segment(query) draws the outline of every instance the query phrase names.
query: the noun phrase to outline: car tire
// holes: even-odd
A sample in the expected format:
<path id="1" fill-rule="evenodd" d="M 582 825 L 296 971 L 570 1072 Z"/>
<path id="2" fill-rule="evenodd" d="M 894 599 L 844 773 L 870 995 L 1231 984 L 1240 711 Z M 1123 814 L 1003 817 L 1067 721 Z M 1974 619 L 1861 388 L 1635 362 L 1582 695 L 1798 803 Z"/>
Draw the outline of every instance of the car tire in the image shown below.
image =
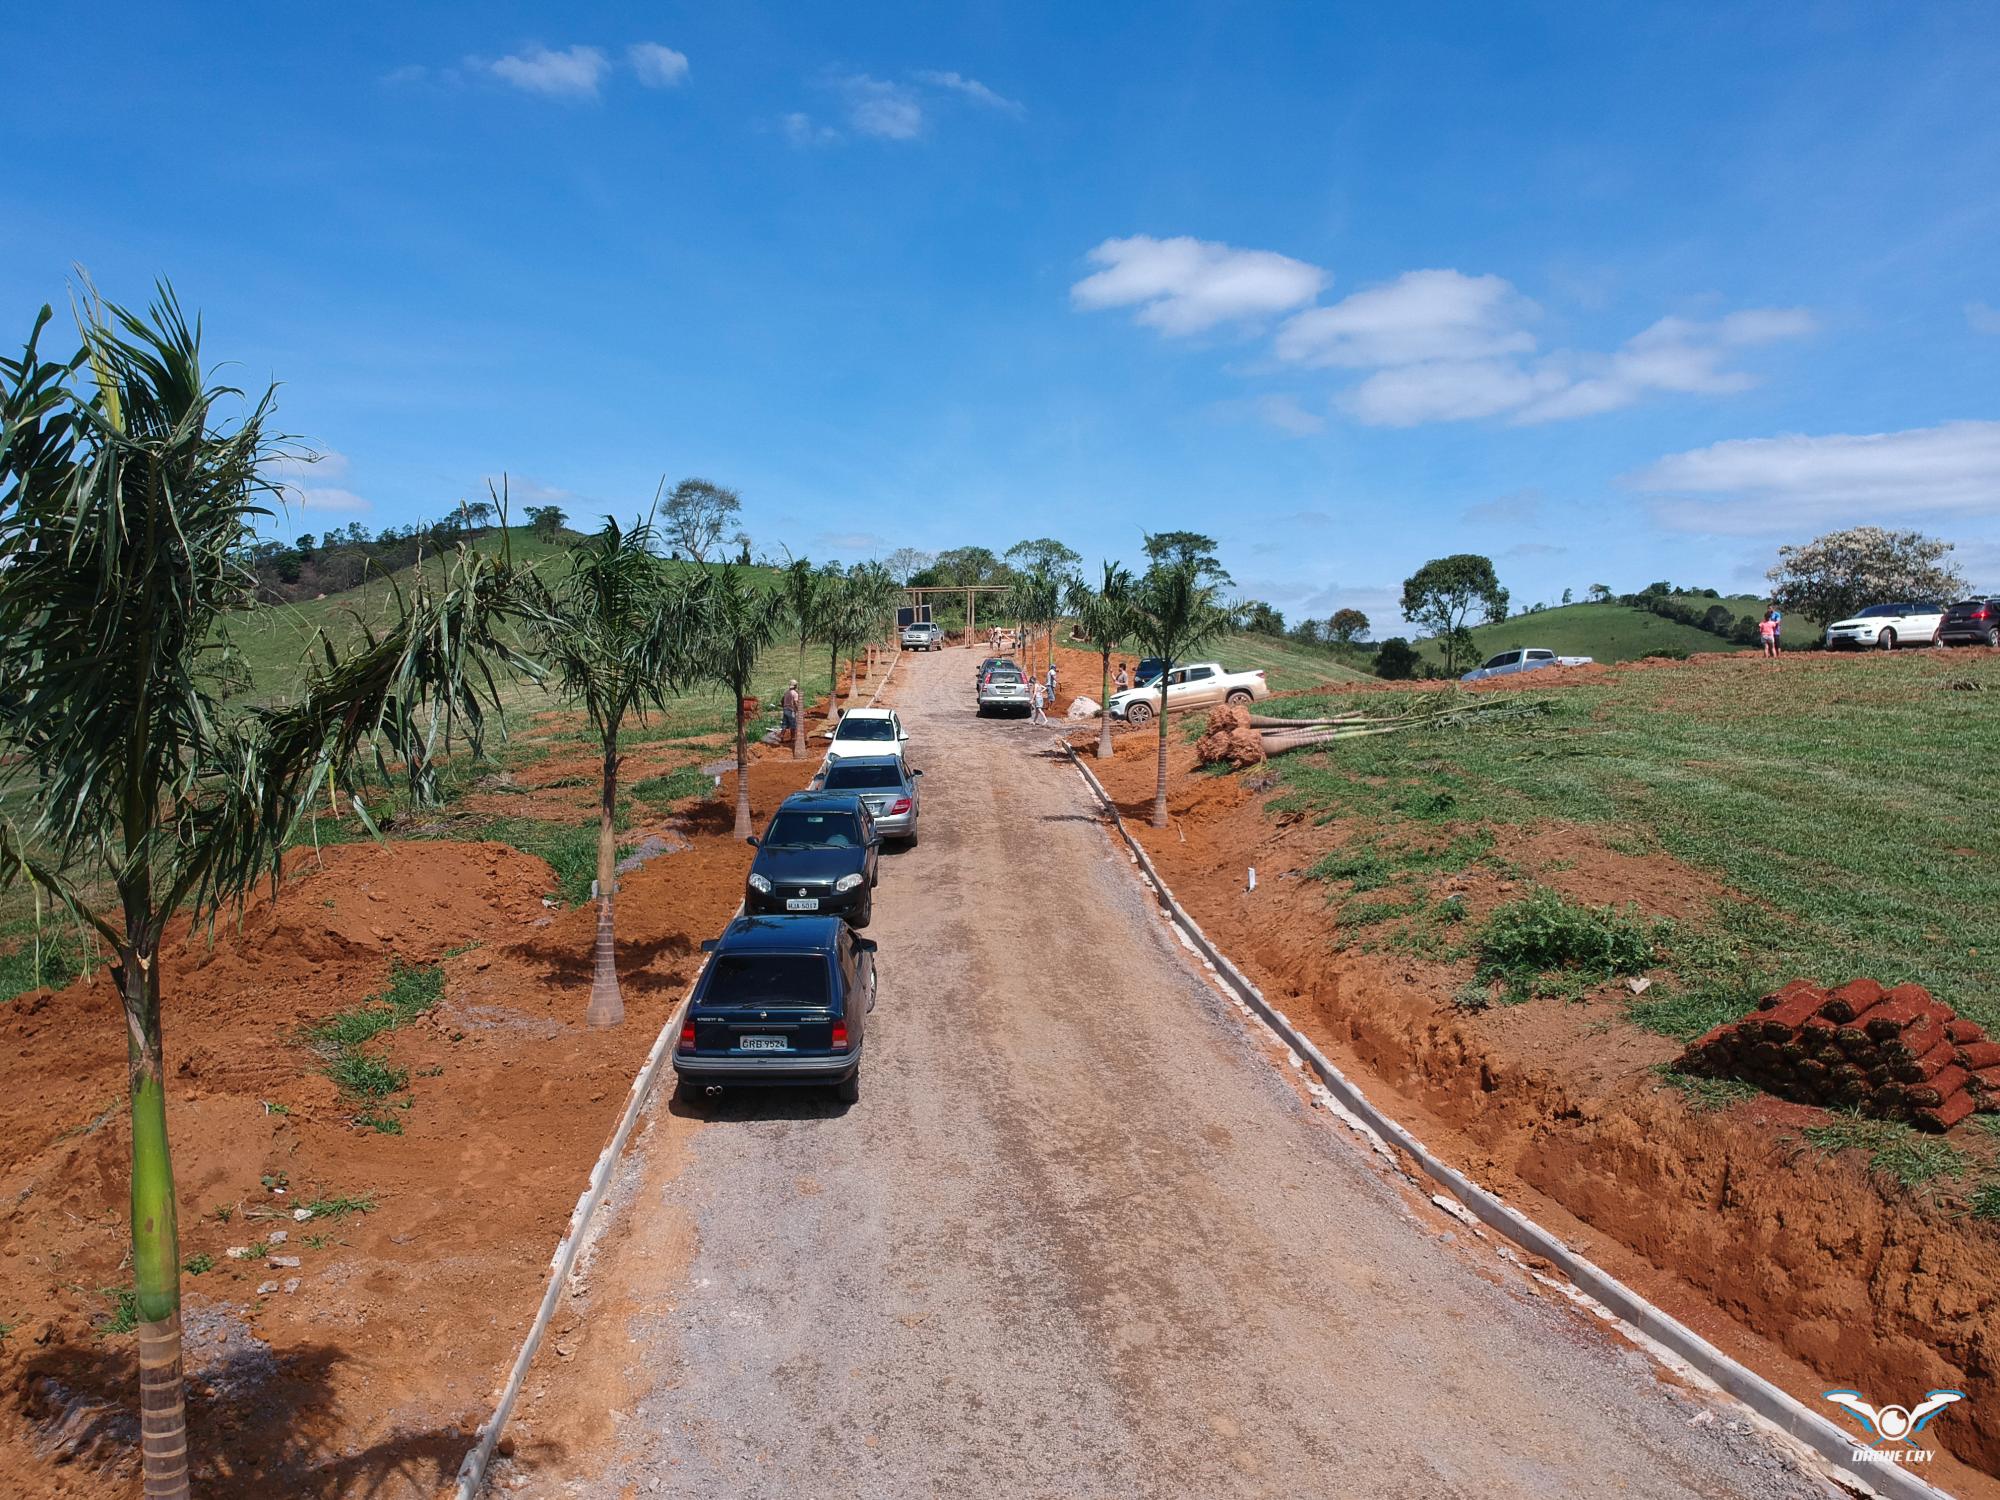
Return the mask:
<path id="1" fill-rule="evenodd" d="M 1253 694 L 1246 690 L 1234 690 L 1226 695 L 1226 702 L 1231 705 L 1246 705 L 1254 701 Z"/>
<path id="2" fill-rule="evenodd" d="M 2000 626 L 1988 628 L 1985 637 L 1985 644 L 1990 648 L 2000 648 Z"/>
<path id="3" fill-rule="evenodd" d="M 853 1072 L 837 1082 L 834 1088 L 835 1097 L 840 1103 L 851 1105 L 857 1103 L 860 1097 L 860 1084 L 858 1066 Z"/>
<path id="4" fill-rule="evenodd" d="M 871 886 L 871 893 L 860 909 L 852 923 L 853 927 L 857 930 L 868 928 L 872 921 L 872 909 L 873 899 Z"/>
<path id="5" fill-rule="evenodd" d="M 1885 629 L 1878 635 L 1876 643 L 1877 649 L 1887 652 L 1895 650 L 1897 645 L 1897 635 L 1893 629 Z"/>
<path id="6" fill-rule="evenodd" d="M 705 1097 L 705 1086 L 696 1084 L 685 1078 L 677 1075 L 673 1095 L 673 1102 L 686 1106 L 692 1106 Z"/>
<path id="7" fill-rule="evenodd" d="M 919 839 L 917 820 L 913 817 L 910 830 L 905 843 L 906 848 L 913 848 L 917 846 Z"/>
<path id="8" fill-rule="evenodd" d="M 1132 703 L 1126 710 L 1124 716 L 1127 723 L 1140 727 L 1147 725 L 1153 716 L 1153 711 L 1149 704 L 1141 703 Z"/>

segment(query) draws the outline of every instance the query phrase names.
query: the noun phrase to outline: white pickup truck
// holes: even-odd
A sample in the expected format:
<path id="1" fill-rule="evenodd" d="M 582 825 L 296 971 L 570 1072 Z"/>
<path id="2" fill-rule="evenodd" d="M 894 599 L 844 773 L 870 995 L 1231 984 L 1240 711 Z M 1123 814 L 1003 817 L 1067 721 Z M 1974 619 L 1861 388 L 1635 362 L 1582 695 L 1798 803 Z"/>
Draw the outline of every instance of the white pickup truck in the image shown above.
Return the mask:
<path id="1" fill-rule="evenodd" d="M 1224 702 L 1245 704 L 1271 695 L 1263 670 L 1228 673 L 1217 662 L 1184 664 L 1166 672 L 1164 688 L 1169 708 L 1176 711 L 1210 707 Z M 1160 709 L 1162 684 L 1158 677 L 1140 686 L 1114 694 L 1107 708 L 1111 715 L 1134 724 L 1147 724 Z"/>

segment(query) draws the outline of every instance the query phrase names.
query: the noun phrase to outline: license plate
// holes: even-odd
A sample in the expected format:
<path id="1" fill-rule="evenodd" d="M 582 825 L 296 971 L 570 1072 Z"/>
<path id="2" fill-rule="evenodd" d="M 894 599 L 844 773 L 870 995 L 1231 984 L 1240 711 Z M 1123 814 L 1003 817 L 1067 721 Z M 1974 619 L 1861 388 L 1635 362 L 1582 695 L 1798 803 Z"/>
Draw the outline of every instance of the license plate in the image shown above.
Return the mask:
<path id="1" fill-rule="evenodd" d="M 787 911 L 817 911 L 820 905 L 818 898 L 788 898 L 785 903 Z"/>
<path id="2" fill-rule="evenodd" d="M 747 1052 L 775 1052 L 791 1050 L 789 1040 L 783 1036 L 761 1035 L 746 1035 L 738 1038 L 738 1049 Z"/>

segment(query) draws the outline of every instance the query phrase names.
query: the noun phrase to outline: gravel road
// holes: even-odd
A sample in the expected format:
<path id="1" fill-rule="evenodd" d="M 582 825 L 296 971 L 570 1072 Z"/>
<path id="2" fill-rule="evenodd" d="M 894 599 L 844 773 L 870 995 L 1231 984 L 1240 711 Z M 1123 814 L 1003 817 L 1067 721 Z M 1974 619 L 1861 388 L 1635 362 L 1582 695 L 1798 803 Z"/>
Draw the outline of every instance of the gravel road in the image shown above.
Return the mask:
<path id="1" fill-rule="evenodd" d="M 881 980 L 858 1106 L 845 1110 L 819 1095 L 733 1095 L 669 1123 L 681 1161 L 671 1183 L 629 1203 L 622 1232 L 638 1242 L 693 1234 L 693 1261 L 666 1268 L 628 1329 L 639 1381 L 614 1454 L 579 1455 L 535 1474 L 537 1492 L 746 1497 L 1598 1496 L 1823 1496 L 1826 1487 L 1732 1417 L 1658 1378 L 1647 1361 L 1419 1209 L 1289 1084 L 1244 1024 L 1184 958 L 1043 732 L 972 713 L 970 652 L 906 657 L 894 688 L 924 780 L 921 845 L 886 858 L 875 910 Z"/>

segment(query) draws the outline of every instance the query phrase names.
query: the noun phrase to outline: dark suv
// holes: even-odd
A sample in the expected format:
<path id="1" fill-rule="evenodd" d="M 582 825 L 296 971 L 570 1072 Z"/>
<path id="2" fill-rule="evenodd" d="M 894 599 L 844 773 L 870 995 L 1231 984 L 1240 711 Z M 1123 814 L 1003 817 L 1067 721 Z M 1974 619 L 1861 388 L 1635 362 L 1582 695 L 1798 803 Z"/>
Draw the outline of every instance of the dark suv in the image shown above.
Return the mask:
<path id="1" fill-rule="evenodd" d="M 1939 643 L 1946 645 L 1974 644 L 2000 648 L 2000 598 L 1971 598 L 1949 606 L 1938 632 Z"/>
<path id="2" fill-rule="evenodd" d="M 832 1085 L 843 1103 L 857 1100 L 866 1022 L 876 996 L 875 942 L 856 935 L 839 919 L 813 916 L 744 917 L 735 918 L 720 938 L 702 943 L 708 958 L 687 1008 L 673 1060 L 679 1094 L 684 1098 L 704 1087 L 726 1085 Z"/>
<path id="3" fill-rule="evenodd" d="M 880 837 L 865 801 L 853 792 L 799 792 L 784 798 L 762 837 L 747 840 L 758 852 L 746 877 L 745 910 L 752 915 L 784 913 L 840 914 L 857 927 L 866 927 L 872 918 L 872 892 L 877 881 Z"/>

